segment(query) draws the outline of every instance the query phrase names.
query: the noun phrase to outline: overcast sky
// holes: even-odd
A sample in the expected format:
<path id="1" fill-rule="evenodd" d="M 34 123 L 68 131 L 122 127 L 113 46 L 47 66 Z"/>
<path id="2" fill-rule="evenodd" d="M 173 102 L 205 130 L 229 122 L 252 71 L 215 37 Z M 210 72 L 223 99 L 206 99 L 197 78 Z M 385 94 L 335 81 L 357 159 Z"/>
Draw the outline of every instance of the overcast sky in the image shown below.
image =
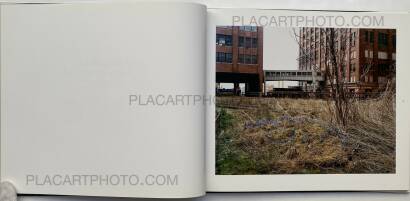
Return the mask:
<path id="1" fill-rule="evenodd" d="M 263 47 L 263 66 L 264 70 L 298 70 L 298 63 L 297 59 L 299 54 L 298 45 L 294 38 L 294 33 L 292 28 L 282 28 L 264 27 L 264 34 L 263 38 L 264 42 Z M 295 31 L 298 32 L 297 28 Z"/>
<path id="2" fill-rule="evenodd" d="M 299 54 L 299 50 L 298 45 L 294 37 L 294 30 L 298 34 L 298 29 L 293 30 L 292 28 L 282 28 L 264 27 L 263 46 L 263 70 L 298 70 L 298 63 L 297 59 Z M 288 81 L 283 82 L 269 82 L 268 84 L 272 85 L 272 84 L 276 87 L 298 86 L 298 82 Z"/>

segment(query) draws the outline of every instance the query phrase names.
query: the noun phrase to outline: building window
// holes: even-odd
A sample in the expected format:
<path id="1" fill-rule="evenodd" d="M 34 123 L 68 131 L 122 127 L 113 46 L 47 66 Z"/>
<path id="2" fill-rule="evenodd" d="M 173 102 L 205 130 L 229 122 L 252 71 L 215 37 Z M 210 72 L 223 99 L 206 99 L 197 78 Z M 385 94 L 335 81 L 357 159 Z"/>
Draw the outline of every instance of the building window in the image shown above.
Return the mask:
<path id="1" fill-rule="evenodd" d="M 355 81 L 355 76 L 354 75 L 350 77 L 350 82 L 354 83 L 356 80 Z"/>
<path id="2" fill-rule="evenodd" d="M 232 36 L 230 35 L 217 34 L 216 37 L 216 45 L 225 46 L 232 46 Z"/>
<path id="3" fill-rule="evenodd" d="M 356 57 L 356 51 L 352 51 L 351 54 L 351 59 L 355 59 Z"/>
<path id="4" fill-rule="evenodd" d="M 239 47 L 252 48 L 257 48 L 258 39 L 256 38 L 250 38 L 242 37 L 243 36 L 239 37 Z"/>
<path id="5" fill-rule="evenodd" d="M 257 31 L 257 27 L 255 26 L 240 26 L 239 29 L 243 31 L 249 31 L 256 32 Z"/>
<path id="6" fill-rule="evenodd" d="M 216 62 L 225 62 L 225 53 L 221 52 L 217 52 L 216 55 Z"/>
<path id="7" fill-rule="evenodd" d="M 251 61 L 251 55 L 245 55 L 245 64 L 251 64 L 252 59 Z"/>
<path id="8" fill-rule="evenodd" d="M 216 52 L 216 62 L 223 62 L 224 58 L 225 57 L 221 55 L 224 55 L 224 53 L 218 52 Z"/>
<path id="9" fill-rule="evenodd" d="M 244 56 L 244 54 L 239 54 L 238 59 L 238 63 L 245 63 Z"/>
<path id="10" fill-rule="evenodd" d="M 251 58 L 251 63 L 253 64 L 257 64 L 257 56 L 256 55 L 252 55 Z"/>
<path id="11" fill-rule="evenodd" d="M 368 33 L 370 34 L 369 38 L 369 42 L 371 43 L 374 43 L 374 32 L 372 31 Z"/>
<path id="12" fill-rule="evenodd" d="M 258 46 L 258 39 L 256 38 L 252 38 L 252 46 L 253 48 L 257 48 Z"/>
<path id="13" fill-rule="evenodd" d="M 365 41 L 371 43 L 375 42 L 374 41 L 374 32 L 372 31 L 365 31 Z"/>
<path id="14" fill-rule="evenodd" d="M 385 64 L 379 64 L 378 67 L 379 75 L 382 76 L 386 76 L 388 74 L 389 70 L 389 65 Z"/>
<path id="15" fill-rule="evenodd" d="M 388 43 L 388 35 L 385 33 L 378 33 L 378 47 L 380 48 L 387 47 Z"/>
<path id="16" fill-rule="evenodd" d="M 230 46 L 232 46 L 232 36 L 230 35 L 225 35 L 225 45 Z"/>
<path id="17" fill-rule="evenodd" d="M 372 50 L 368 51 L 370 50 L 365 50 L 365 58 L 373 58 L 373 51 Z"/>
<path id="18" fill-rule="evenodd" d="M 365 75 L 365 77 L 363 78 L 365 78 L 364 82 L 369 83 L 369 82 L 372 83 L 374 81 L 373 76 L 374 75 Z"/>
<path id="19" fill-rule="evenodd" d="M 238 63 L 247 64 L 257 64 L 257 57 L 256 55 L 252 55 L 240 54 L 238 57 Z"/>
<path id="20" fill-rule="evenodd" d="M 350 66 L 350 72 L 355 72 L 356 70 L 355 64 L 353 63 L 351 63 Z"/>
<path id="21" fill-rule="evenodd" d="M 251 48 L 252 46 L 252 42 L 251 38 L 245 38 L 245 47 L 247 48 Z"/>
<path id="22" fill-rule="evenodd" d="M 225 43 L 225 39 L 224 35 L 220 34 L 217 34 L 216 37 L 216 45 L 224 45 Z"/>
<path id="23" fill-rule="evenodd" d="M 216 62 L 227 63 L 232 63 L 232 53 L 217 52 L 216 55 Z"/>
<path id="24" fill-rule="evenodd" d="M 388 56 L 387 52 L 383 52 L 382 51 L 378 52 L 378 59 L 387 59 L 388 57 Z"/>
<path id="25" fill-rule="evenodd" d="M 232 63 L 232 53 L 225 53 L 226 62 L 228 63 Z"/>
<path id="26" fill-rule="evenodd" d="M 244 47 L 244 41 L 245 41 L 244 37 L 239 37 L 239 47 Z"/>

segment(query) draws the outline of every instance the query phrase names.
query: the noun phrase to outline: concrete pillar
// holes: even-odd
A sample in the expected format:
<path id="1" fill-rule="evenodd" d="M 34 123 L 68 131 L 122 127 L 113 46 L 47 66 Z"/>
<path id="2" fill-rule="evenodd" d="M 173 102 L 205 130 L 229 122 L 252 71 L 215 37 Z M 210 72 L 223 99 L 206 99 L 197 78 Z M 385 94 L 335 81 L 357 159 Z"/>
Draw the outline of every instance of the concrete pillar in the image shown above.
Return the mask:
<path id="1" fill-rule="evenodd" d="M 263 92 L 265 96 L 267 95 L 266 86 L 266 81 L 264 81 L 263 88 Z"/>
<path id="2" fill-rule="evenodd" d="M 240 95 L 240 90 L 239 83 L 234 83 L 234 91 L 235 95 Z"/>

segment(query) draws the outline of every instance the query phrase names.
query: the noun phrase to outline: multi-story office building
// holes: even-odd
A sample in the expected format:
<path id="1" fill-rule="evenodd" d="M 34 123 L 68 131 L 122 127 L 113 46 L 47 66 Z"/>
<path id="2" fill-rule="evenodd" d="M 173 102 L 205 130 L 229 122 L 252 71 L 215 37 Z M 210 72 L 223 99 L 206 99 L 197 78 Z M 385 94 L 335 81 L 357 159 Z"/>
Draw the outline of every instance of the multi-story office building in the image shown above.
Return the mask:
<path id="1" fill-rule="evenodd" d="M 396 31 L 393 29 L 334 29 L 335 47 L 339 54 L 345 57 L 343 64 L 339 65 L 340 75 L 343 75 L 343 81 L 351 92 L 370 92 L 377 91 L 384 88 L 388 80 L 393 79 L 395 75 L 396 45 Z M 330 28 L 300 28 L 299 39 L 299 70 L 311 70 L 324 72 L 326 68 L 326 62 L 330 62 L 326 51 L 329 38 Z M 345 52 L 341 54 L 341 47 L 344 46 Z M 324 83 L 323 87 L 329 86 Z"/>
<path id="2" fill-rule="evenodd" d="M 239 83 L 245 83 L 245 92 L 262 92 L 263 80 L 263 27 L 247 26 L 221 26 L 216 28 L 216 83 L 233 83 L 235 92 L 239 91 Z"/>

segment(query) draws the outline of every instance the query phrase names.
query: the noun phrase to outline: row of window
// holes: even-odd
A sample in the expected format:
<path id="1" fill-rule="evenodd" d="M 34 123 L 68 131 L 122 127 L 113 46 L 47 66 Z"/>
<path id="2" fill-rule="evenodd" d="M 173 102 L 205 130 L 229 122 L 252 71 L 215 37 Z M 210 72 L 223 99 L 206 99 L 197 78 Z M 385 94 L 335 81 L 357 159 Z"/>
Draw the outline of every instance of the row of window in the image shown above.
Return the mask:
<path id="1" fill-rule="evenodd" d="M 388 53 L 383 51 L 379 51 L 378 53 L 377 51 L 377 58 L 380 59 L 384 59 L 384 60 L 388 59 Z M 373 50 L 365 50 L 365 58 L 373 58 Z M 392 53 L 392 60 L 396 60 L 396 53 Z"/>
<path id="2" fill-rule="evenodd" d="M 306 55 L 300 57 L 300 61 L 301 63 L 312 62 L 318 61 L 319 59 L 318 57 L 319 55 L 316 50 L 316 53 L 310 56 Z M 389 59 L 388 57 L 388 53 L 383 51 L 378 51 L 377 54 L 377 59 L 381 59 L 385 60 Z M 366 50 L 364 51 L 365 55 L 364 54 L 365 58 L 374 58 L 373 55 L 373 50 Z M 356 59 L 357 57 L 356 51 L 351 51 L 350 54 L 350 59 Z M 396 60 L 396 53 L 392 53 L 391 59 L 394 60 Z M 324 62 L 325 58 L 323 54 L 320 62 Z"/>
<path id="3" fill-rule="evenodd" d="M 393 66 L 388 64 L 379 64 L 378 66 L 378 70 L 379 76 L 384 76 L 389 75 L 393 70 L 394 72 Z"/>
<path id="4" fill-rule="evenodd" d="M 218 34 L 216 36 L 216 45 L 220 45 L 221 46 L 223 45 L 228 46 L 232 46 L 232 35 L 228 35 Z"/>
<path id="5" fill-rule="evenodd" d="M 239 38 L 239 47 L 252 48 L 257 48 L 257 44 L 258 42 L 257 38 L 240 37 Z"/>
<path id="6" fill-rule="evenodd" d="M 363 79 L 362 77 L 362 81 L 366 83 L 371 83 L 375 82 L 373 75 L 365 75 Z M 351 77 L 350 75 L 349 82 L 354 83 L 356 83 L 357 82 L 356 77 L 357 76 L 352 75 Z M 388 74 L 384 75 L 381 77 L 388 75 Z M 380 76 L 379 78 L 381 78 Z M 346 81 L 346 78 L 345 79 Z"/>
<path id="7" fill-rule="evenodd" d="M 386 64 L 380 64 L 378 65 L 379 71 L 382 74 L 388 72 L 392 70 L 390 65 Z M 350 72 L 355 72 L 356 70 L 356 64 L 351 63 L 350 66 Z M 367 67 L 363 67 L 364 70 Z"/>
<path id="8" fill-rule="evenodd" d="M 301 37 L 306 39 L 304 40 L 302 40 L 303 47 L 311 46 L 310 47 L 312 50 L 316 44 L 317 47 L 320 44 L 324 44 L 324 40 L 326 37 L 328 41 L 329 39 L 329 33 L 325 34 L 324 33 L 319 37 L 318 33 L 316 36 L 312 35 L 310 37 L 306 38 L 307 37 Z M 334 43 L 338 43 L 339 39 L 342 41 L 348 41 L 345 39 L 349 39 L 350 46 L 353 47 L 356 45 L 357 32 L 346 32 L 339 37 L 338 34 L 339 36 L 338 32 L 334 32 L 334 37 L 333 37 L 336 42 Z M 347 34 L 351 35 L 348 38 Z M 315 39 L 316 37 L 316 41 Z"/>
<path id="9" fill-rule="evenodd" d="M 267 75 L 270 76 L 312 76 L 312 72 L 268 72 Z M 322 73 L 320 72 L 316 72 L 316 76 L 321 76 Z"/>
<path id="10" fill-rule="evenodd" d="M 238 61 L 238 63 L 249 64 L 257 64 L 257 56 L 255 55 L 249 55 L 243 54 L 239 54 Z"/>
<path id="11" fill-rule="evenodd" d="M 258 39 L 256 38 L 252 38 L 239 36 L 239 47 L 252 48 L 257 48 L 258 44 Z M 232 35 L 228 35 L 218 34 L 216 36 L 216 45 L 223 46 L 232 46 Z"/>
<path id="12" fill-rule="evenodd" d="M 255 26 L 239 26 L 239 29 L 243 31 L 250 31 L 255 32 L 257 31 L 257 27 Z M 230 29 L 233 27 L 231 26 L 218 26 L 218 28 L 225 28 Z"/>
<path id="13" fill-rule="evenodd" d="M 380 47 L 389 45 L 388 44 L 388 35 L 384 33 L 379 33 L 378 36 L 378 46 Z"/>
<path id="14" fill-rule="evenodd" d="M 379 32 L 377 36 L 379 49 L 380 48 L 384 48 L 388 46 L 389 45 L 389 41 L 388 34 Z M 304 41 L 302 46 L 304 51 L 306 52 L 310 51 L 308 47 L 313 50 L 316 44 L 316 47 L 319 46 L 319 41 L 315 41 L 312 36 L 311 41 L 305 40 L 307 41 Z M 365 31 L 365 41 L 369 43 L 374 43 L 375 32 L 371 31 Z M 350 38 L 350 47 L 354 47 L 356 43 L 356 32 L 352 32 Z M 393 35 L 391 42 L 394 48 L 396 47 L 396 37 L 397 36 Z M 320 40 L 321 44 L 323 44 L 323 37 L 321 37 Z M 336 49 L 338 49 L 338 43 L 336 40 Z M 335 38 L 337 38 L 336 35 Z"/>
<path id="15" fill-rule="evenodd" d="M 257 31 L 257 27 L 255 26 L 240 26 L 239 29 L 245 31 L 249 31 L 256 32 Z"/>
<path id="16" fill-rule="evenodd" d="M 378 64 L 377 69 L 378 67 L 378 75 L 381 76 L 386 76 L 393 72 L 394 71 L 394 67 L 392 65 L 386 64 Z M 373 75 L 371 73 L 367 73 L 364 77 L 364 82 L 372 82 L 377 81 L 373 79 Z"/>
<path id="17" fill-rule="evenodd" d="M 374 32 L 372 31 L 365 31 L 365 41 L 371 43 L 375 42 L 374 41 Z"/>
<path id="18" fill-rule="evenodd" d="M 238 57 L 238 63 L 247 64 L 257 64 L 257 56 L 255 55 L 239 54 Z M 232 53 L 217 52 L 216 55 L 216 62 L 227 63 L 232 63 Z"/>
<path id="19" fill-rule="evenodd" d="M 216 55 L 216 62 L 231 63 L 232 63 L 232 53 L 217 52 Z"/>
<path id="20" fill-rule="evenodd" d="M 378 45 L 380 48 L 388 46 L 389 42 L 388 34 L 387 33 L 383 33 L 379 32 L 377 38 L 378 36 Z M 365 34 L 365 41 L 370 43 L 374 43 L 374 37 L 375 33 L 372 31 L 365 31 L 364 36 Z M 396 47 L 396 37 L 397 36 L 393 35 L 391 42 L 394 48 Z"/>

